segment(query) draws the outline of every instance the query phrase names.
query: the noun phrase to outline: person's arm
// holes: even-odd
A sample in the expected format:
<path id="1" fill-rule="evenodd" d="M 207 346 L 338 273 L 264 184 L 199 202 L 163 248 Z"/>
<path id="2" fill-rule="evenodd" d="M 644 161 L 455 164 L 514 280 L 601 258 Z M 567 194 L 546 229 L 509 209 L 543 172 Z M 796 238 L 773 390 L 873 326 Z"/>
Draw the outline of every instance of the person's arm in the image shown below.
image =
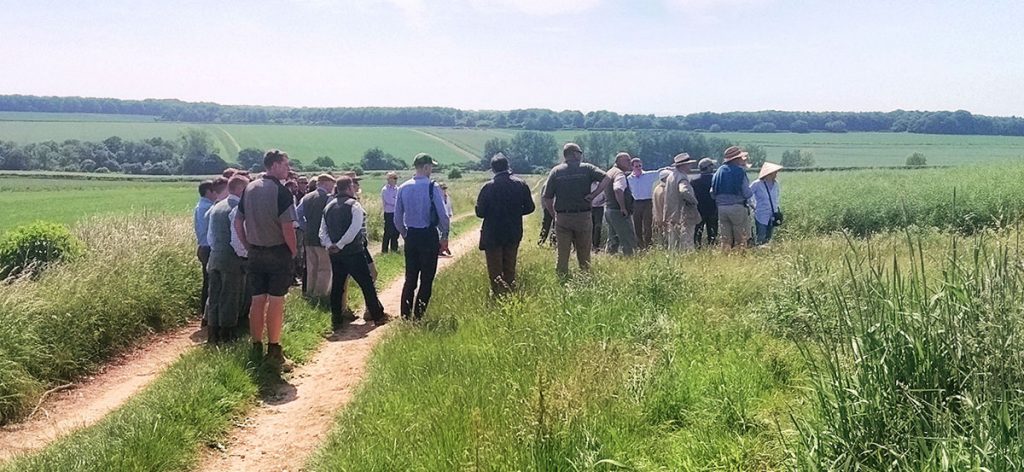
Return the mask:
<path id="1" fill-rule="evenodd" d="M 329 233 L 327 227 L 327 215 L 328 211 L 332 209 L 335 203 L 333 202 L 326 207 L 323 213 L 323 219 L 321 222 L 318 236 L 322 247 L 329 249 L 333 246 L 333 242 L 330 239 Z"/>
<path id="2" fill-rule="evenodd" d="M 395 204 L 394 221 L 394 225 L 404 240 L 407 236 L 407 228 L 405 222 L 403 196 L 401 192 L 403 188 L 399 188 Z"/>
<path id="3" fill-rule="evenodd" d="M 532 213 L 535 211 L 536 207 L 529 188 L 524 182 L 521 186 L 522 200 L 522 215 L 527 215 Z"/>
<path id="4" fill-rule="evenodd" d="M 680 181 L 680 195 L 684 202 L 688 206 L 696 206 L 698 202 L 694 190 L 693 192 L 692 184 L 687 181 Z"/>
<path id="5" fill-rule="evenodd" d="M 283 238 L 293 258 L 297 253 L 297 241 L 295 228 L 294 201 L 294 196 L 282 187 L 278 193 L 277 204 L 278 217 Z"/>
<path id="6" fill-rule="evenodd" d="M 245 218 L 244 212 L 238 211 L 235 218 L 234 225 L 236 233 L 241 244 L 247 251 L 251 250 L 251 246 L 248 241 L 246 233 L 244 224 Z M 241 208 L 240 204 L 237 208 Z"/>
<path id="7" fill-rule="evenodd" d="M 200 207 L 199 209 L 198 205 L 194 210 L 193 220 L 194 226 L 194 230 L 196 238 L 197 246 L 201 240 L 201 234 L 203 230 L 202 221 L 202 217 L 206 215 L 201 215 Z"/>
<path id="8" fill-rule="evenodd" d="M 760 194 L 760 189 L 757 188 L 757 184 L 761 181 L 756 181 L 745 188 L 745 192 L 748 191 L 750 192 L 750 197 L 747 197 L 749 205 L 752 209 L 756 209 L 758 201 L 761 197 Z"/>
<path id="9" fill-rule="evenodd" d="M 213 225 L 211 224 L 211 220 L 210 215 L 212 211 L 212 206 L 210 211 L 206 212 L 205 221 L 206 219 L 206 235 L 207 243 L 212 246 L 213 236 Z"/>
<path id="10" fill-rule="evenodd" d="M 477 201 L 475 207 L 475 213 L 478 218 L 485 218 L 487 213 L 489 202 L 488 184 L 486 184 L 479 190 Z"/>
<path id="11" fill-rule="evenodd" d="M 281 222 L 280 226 L 286 244 L 293 258 L 297 253 L 297 245 L 296 234 L 293 221 L 289 221 L 285 222 Z"/>
<path id="12" fill-rule="evenodd" d="M 750 187 L 750 183 L 745 171 L 744 171 L 742 175 L 743 179 L 743 183 L 741 186 L 744 198 L 749 200 L 753 195 L 753 191 Z"/>
<path id="13" fill-rule="evenodd" d="M 612 179 L 607 176 L 605 176 L 600 182 L 596 189 L 589 194 L 586 198 L 587 201 L 591 201 L 603 192 L 604 192 L 608 185 L 611 185 Z"/>
<path id="14" fill-rule="evenodd" d="M 304 206 L 306 202 L 304 197 L 299 203 L 295 210 L 296 217 L 296 221 L 301 229 L 305 231 L 308 226 L 308 222 L 305 216 L 304 212 L 305 208 Z"/>
<path id="15" fill-rule="evenodd" d="M 618 204 L 620 211 L 624 216 L 628 216 L 629 212 L 626 206 L 625 191 L 628 188 L 625 175 L 619 174 L 619 176 L 614 179 L 613 187 L 614 195 Z"/>
<path id="16" fill-rule="evenodd" d="M 350 226 L 335 245 L 340 249 L 353 242 L 356 237 L 362 229 L 365 216 L 365 212 L 358 202 L 352 204 L 352 220 Z"/>
<path id="17" fill-rule="evenodd" d="M 450 226 L 450 219 L 446 207 L 443 194 L 438 186 L 434 185 L 434 203 L 435 209 L 438 213 L 438 228 L 440 232 L 440 237 L 445 246 L 441 249 L 447 248 L 447 241 L 449 236 Z"/>
<path id="18" fill-rule="evenodd" d="M 542 204 L 543 208 L 549 212 L 550 214 L 555 215 L 554 202 L 554 198 L 543 197 L 542 200 Z"/>

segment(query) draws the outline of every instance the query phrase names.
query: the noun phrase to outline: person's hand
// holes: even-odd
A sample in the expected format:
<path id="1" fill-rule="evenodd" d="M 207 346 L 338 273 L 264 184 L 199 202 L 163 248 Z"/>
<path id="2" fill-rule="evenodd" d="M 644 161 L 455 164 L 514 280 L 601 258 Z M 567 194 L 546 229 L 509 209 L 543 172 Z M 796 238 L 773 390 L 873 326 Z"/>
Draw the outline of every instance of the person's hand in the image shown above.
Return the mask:
<path id="1" fill-rule="evenodd" d="M 629 213 L 627 209 L 623 208 L 619 210 L 623 216 L 629 216 Z"/>
<path id="2" fill-rule="evenodd" d="M 201 257 L 201 247 L 199 246 L 197 246 L 196 251 L 196 256 L 197 258 Z"/>
<path id="3" fill-rule="evenodd" d="M 377 281 L 378 273 L 377 269 L 374 263 L 369 264 L 369 269 L 372 280 L 375 282 Z"/>
<path id="4" fill-rule="evenodd" d="M 446 240 L 442 240 L 444 241 L 440 241 L 440 252 L 443 253 L 448 253 L 449 251 L 449 242 Z"/>
<path id="5" fill-rule="evenodd" d="M 584 200 L 588 202 L 590 202 L 596 197 L 593 195 L 589 194 L 585 196 L 584 195 Z"/>

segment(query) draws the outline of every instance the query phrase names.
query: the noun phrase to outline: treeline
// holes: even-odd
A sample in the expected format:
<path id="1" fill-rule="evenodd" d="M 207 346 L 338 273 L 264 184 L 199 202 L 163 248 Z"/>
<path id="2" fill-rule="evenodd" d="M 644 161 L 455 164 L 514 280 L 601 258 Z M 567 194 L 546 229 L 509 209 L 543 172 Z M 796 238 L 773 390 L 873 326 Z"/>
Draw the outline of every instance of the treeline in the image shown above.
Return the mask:
<path id="1" fill-rule="evenodd" d="M 735 145 L 742 145 L 750 154 L 749 162 L 757 168 L 765 161 L 766 153 L 763 147 L 687 131 L 639 130 L 640 131 L 586 132 L 575 137 L 574 142 L 580 144 L 584 151 L 584 160 L 604 168 L 610 167 L 614 156 L 622 150 L 643 159 L 645 168 L 652 169 L 669 165 L 675 155 L 684 151 L 697 159 L 708 156 L 719 163 L 726 148 Z M 489 161 L 494 154 L 501 152 L 509 158 L 514 171 L 520 173 L 546 173 L 554 163 L 559 161 L 562 143 L 556 141 L 552 134 L 538 131 L 520 131 L 510 139 L 495 138 L 486 142 L 478 167 L 483 170 L 489 168 Z"/>
<path id="2" fill-rule="evenodd" d="M 975 115 L 963 110 L 930 112 L 897 110 L 890 112 L 805 112 L 771 111 L 717 113 L 708 112 L 670 116 L 623 114 L 607 111 L 581 112 L 572 110 L 524 109 L 505 111 L 469 111 L 443 107 L 409 107 L 303 108 L 223 105 L 205 102 L 188 102 L 171 99 L 124 100 L 111 98 L 47 97 L 19 95 L 0 95 L 0 111 L 126 114 L 150 116 L 163 121 L 237 123 L 263 123 L 329 125 L 450 126 L 489 128 L 516 128 L 532 130 L 582 129 L 589 130 L 666 130 L 752 132 L 812 132 L 883 131 L 938 134 L 1001 135 L 1024 136 L 1024 118 Z"/>

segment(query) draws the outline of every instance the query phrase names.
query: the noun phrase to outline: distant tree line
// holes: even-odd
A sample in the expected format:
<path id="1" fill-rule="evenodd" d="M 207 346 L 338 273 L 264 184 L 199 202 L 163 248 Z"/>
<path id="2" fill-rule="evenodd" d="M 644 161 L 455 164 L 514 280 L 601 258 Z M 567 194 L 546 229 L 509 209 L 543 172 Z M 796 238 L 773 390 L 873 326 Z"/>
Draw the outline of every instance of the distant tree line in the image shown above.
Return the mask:
<path id="1" fill-rule="evenodd" d="M 697 159 L 708 156 L 719 163 L 725 148 L 742 143 L 687 131 L 640 130 L 639 131 L 587 132 L 579 135 L 573 139 L 584 149 L 584 160 L 604 168 L 609 167 L 616 153 L 624 151 L 643 159 L 645 168 L 652 169 L 669 165 L 675 155 L 684 151 Z M 515 134 L 511 139 L 495 138 L 487 141 L 478 166 L 481 170 L 489 168 L 489 161 L 494 154 L 501 152 L 509 158 L 514 171 L 520 173 L 545 173 L 560 159 L 561 143 L 557 142 L 551 134 L 537 131 L 522 131 Z M 759 166 L 765 161 L 766 153 L 763 147 L 756 145 L 743 145 L 750 154 L 750 165 Z"/>
<path id="2" fill-rule="evenodd" d="M 506 111 L 468 111 L 444 107 L 403 107 L 305 108 L 221 105 L 207 102 L 196 103 L 170 99 L 124 100 L 108 98 L 52 97 L 17 95 L 0 95 L 0 111 L 87 113 L 102 113 L 152 116 L 159 120 L 187 122 L 262 123 L 333 125 L 449 126 L 491 128 L 516 128 L 530 130 L 579 129 L 584 130 L 674 130 L 724 132 L 750 131 L 766 133 L 784 131 L 803 133 L 815 132 L 882 131 L 939 134 L 1000 135 L 1024 136 L 1024 118 L 975 115 L 963 110 L 954 111 L 830 112 L 806 112 L 770 111 L 715 113 L 707 112 L 670 116 L 623 114 L 607 111 L 582 112 L 573 110 L 521 109 Z"/>

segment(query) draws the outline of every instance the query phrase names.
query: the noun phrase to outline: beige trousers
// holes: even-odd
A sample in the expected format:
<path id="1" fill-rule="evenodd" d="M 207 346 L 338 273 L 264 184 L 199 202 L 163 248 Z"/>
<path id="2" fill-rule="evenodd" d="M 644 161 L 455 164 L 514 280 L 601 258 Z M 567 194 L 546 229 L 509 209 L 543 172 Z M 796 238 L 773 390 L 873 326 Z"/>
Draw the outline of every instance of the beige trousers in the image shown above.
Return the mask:
<path id="1" fill-rule="evenodd" d="M 318 245 L 306 245 L 306 254 L 307 295 L 314 297 L 325 297 L 330 294 L 332 275 L 332 271 L 330 257 L 327 249 Z"/>

